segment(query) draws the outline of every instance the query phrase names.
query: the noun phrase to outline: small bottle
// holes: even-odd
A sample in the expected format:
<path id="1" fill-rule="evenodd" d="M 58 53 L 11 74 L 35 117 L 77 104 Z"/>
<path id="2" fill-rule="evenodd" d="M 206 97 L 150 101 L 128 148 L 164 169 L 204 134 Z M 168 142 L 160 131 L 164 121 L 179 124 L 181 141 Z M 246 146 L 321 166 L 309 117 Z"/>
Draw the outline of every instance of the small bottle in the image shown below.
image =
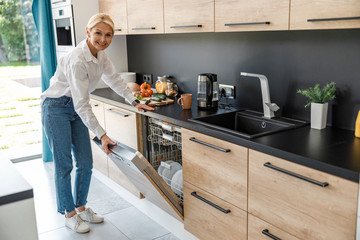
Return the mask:
<path id="1" fill-rule="evenodd" d="M 360 138 L 360 110 L 359 110 L 355 125 L 355 137 Z"/>

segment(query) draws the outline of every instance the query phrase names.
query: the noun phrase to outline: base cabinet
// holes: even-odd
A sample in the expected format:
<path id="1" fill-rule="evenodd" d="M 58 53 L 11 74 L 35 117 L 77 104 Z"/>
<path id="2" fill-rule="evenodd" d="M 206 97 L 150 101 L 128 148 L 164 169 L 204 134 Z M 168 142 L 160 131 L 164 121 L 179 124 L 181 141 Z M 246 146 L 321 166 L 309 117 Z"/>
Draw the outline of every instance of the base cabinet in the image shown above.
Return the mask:
<path id="1" fill-rule="evenodd" d="M 248 214 L 248 240 L 269 240 L 273 239 L 300 240 L 300 239 L 293 236 L 276 227 L 250 214 Z"/>
<path id="2" fill-rule="evenodd" d="M 201 239 L 215 239 L 213 240 L 223 239 L 232 240 L 247 239 L 247 183 L 248 149 L 219 139 L 186 129 L 182 127 L 182 145 L 184 189 L 184 225 L 185 229 Z"/>
<path id="3" fill-rule="evenodd" d="M 217 240 L 221 239 L 232 240 L 247 239 L 247 215 L 246 211 L 236 207 L 229 203 L 185 181 L 184 182 L 184 228 L 202 240 Z M 220 207 L 216 209 L 215 205 Z M 208 203 L 214 204 L 213 206 Z"/>
<path id="4" fill-rule="evenodd" d="M 108 167 L 108 160 L 107 156 L 99 147 L 95 142 L 91 140 L 91 144 L 93 159 L 93 167 L 99 171 L 106 176 L 109 176 Z"/>
<path id="5" fill-rule="evenodd" d="M 249 172 L 248 213 L 261 219 L 300 239 L 313 240 L 318 240 L 339 239 L 346 240 L 355 239 L 357 214 L 358 192 L 358 183 L 354 182 L 335 176 L 291 162 L 253 150 L 249 150 Z M 295 174 L 302 177 L 295 177 L 291 174 Z"/>
<path id="6" fill-rule="evenodd" d="M 98 146 L 95 142 L 91 140 L 91 144 L 93 159 L 93 167 L 99 171 L 106 176 L 108 176 L 108 160 L 107 156 Z M 92 108 L 92 110 L 98 121 L 101 126 L 105 129 L 104 108 L 104 103 L 91 99 L 90 104 Z M 95 137 L 94 133 L 90 133 L 90 135 L 91 139 Z"/>

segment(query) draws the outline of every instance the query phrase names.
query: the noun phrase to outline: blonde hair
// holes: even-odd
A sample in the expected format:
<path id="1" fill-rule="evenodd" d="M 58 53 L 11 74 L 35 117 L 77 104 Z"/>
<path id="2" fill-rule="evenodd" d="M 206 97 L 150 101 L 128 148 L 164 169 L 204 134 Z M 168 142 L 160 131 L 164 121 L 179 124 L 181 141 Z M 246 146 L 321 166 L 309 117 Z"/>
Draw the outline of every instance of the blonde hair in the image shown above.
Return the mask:
<path id="1" fill-rule="evenodd" d="M 110 16 L 104 13 L 99 13 L 94 15 L 90 18 L 86 27 L 87 27 L 89 31 L 97 25 L 97 24 L 102 22 L 107 24 L 111 27 L 113 35 L 114 33 L 114 25 L 113 21 Z"/>

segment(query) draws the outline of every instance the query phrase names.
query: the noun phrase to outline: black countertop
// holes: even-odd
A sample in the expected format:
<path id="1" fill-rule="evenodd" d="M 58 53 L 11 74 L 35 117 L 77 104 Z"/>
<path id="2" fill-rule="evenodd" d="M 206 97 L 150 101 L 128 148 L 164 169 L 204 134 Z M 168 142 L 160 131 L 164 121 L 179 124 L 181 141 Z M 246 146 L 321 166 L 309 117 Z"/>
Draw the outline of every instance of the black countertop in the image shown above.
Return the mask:
<path id="1" fill-rule="evenodd" d="M 17 201 L 24 200 L 29 198 L 33 198 L 33 190 L 29 183 L 25 179 L 17 170 L 13 165 L 11 161 L 0 155 L 0 206 L 5 204 L 12 203 Z"/>
<path id="2" fill-rule="evenodd" d="M 166 106 L 155 107 L 155 111 L 149 111 L 144 113 L 138 112 L 144 115 L 160 119 L 176 125 L 209 135 L 224 140 L 265 153 L 291 161 L 302 165 L 338 176 L 352 181 L 359 182 L 360 162 L 360 139 L 354 137 L 354 132 L 347 130 L 332 127 L 328 127 L 322 130 L 311 129 L 309 125 L 304 126 L 299 128 L 252 139 L 244 138 L 202 126 L 198 124 L 188 121 L 188 119 L 215 114 L 222 113 L 230 110 L 219 109 L 215 111 L 202 111 L 197 109 L 196 102 L 193 98 L 193 104 L 191 110 L 183 110 L 177 103 Z M 136 109 L 126 103 L 124 99 L 108 88 L 94 90 L 92 94 L 93 99 L 134 111 Z"/>

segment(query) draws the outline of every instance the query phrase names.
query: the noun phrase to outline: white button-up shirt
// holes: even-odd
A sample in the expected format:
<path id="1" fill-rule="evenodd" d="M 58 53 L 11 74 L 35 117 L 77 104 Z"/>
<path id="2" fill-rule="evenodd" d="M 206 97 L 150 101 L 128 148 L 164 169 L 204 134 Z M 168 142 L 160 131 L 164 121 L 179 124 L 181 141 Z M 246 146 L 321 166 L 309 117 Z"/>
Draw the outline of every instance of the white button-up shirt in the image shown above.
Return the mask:
<path id="1" fill-rule="evenodd" d="M 118 94 L 126 99 L 130 103 L 136 99 L 129 88 L 128 88 L 126 83 L 115 70 L 114 66 L 104 51 L 99 51 L 96 58 L 92 55 L 85 39 L 76 46 L 76 48 L 63 57 L 58 62 L 57 69 L 54 75 L 50 80 L 50 86 L 41 96 L 42 101 L 48 97 L 53 98 L 57 98 L 63 96 L 67 96 L 72 98 L 75 110 L 82 120 L 85 125 L 99 138 L 106 133 L 100 125 L 93 112 L 90 103 L 90 93 L 94 91 L 101 78 L 110 87 Z"/>

